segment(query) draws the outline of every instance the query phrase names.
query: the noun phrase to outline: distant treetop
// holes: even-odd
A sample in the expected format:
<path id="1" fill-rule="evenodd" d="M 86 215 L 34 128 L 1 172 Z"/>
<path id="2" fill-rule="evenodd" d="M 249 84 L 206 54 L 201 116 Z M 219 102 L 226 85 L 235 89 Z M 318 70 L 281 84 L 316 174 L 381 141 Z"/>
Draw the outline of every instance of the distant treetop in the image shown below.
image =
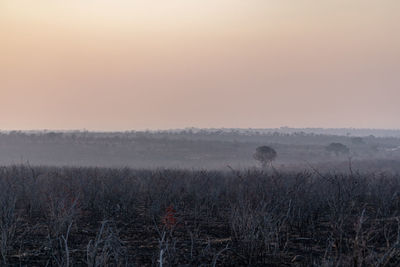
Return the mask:
<path id="1" fill-rule="evenodd" d="M 327 151 L 335 153 L 336 157 L 337 156 L 340 154 L 347 154 L 349 153 L 349 149 L 346 145 L 339 143 L 330 143 L 326 148 Z"/>
<path id="2" fill-rule="evenodd" d="M 254 155 L 254 159 L 255 159 L 260 162 L 260 163 L 263 168 L 265 168 L 272 163 L 272 161 L 276 159 L 277 155 L 277 152 L 272 148 L 268 146 L 260 146 L 259 148 L 258 146 Z"/>

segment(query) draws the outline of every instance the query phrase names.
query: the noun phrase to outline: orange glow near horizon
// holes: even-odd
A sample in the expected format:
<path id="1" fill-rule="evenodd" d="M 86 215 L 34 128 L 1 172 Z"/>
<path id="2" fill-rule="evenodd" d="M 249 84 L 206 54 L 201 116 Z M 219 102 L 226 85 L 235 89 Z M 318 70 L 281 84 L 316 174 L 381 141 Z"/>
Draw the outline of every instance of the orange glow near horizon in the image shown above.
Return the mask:
<path id="1" fill-rule="evenodd" d="M 0 4 L 0 129 L 75 129 L 82 128 L 102 130 L 156 129 L 190 127 L 278 127 L 284 125 L 296 127 L 333 127 L 400 128 L 399 114 L 400 84 L 400 2 L 391 0 L 374 1 L 364 0 L 291 1 L 283 0 L 165 0 L 144 1 L 112 0 L 3 0 Z"/>

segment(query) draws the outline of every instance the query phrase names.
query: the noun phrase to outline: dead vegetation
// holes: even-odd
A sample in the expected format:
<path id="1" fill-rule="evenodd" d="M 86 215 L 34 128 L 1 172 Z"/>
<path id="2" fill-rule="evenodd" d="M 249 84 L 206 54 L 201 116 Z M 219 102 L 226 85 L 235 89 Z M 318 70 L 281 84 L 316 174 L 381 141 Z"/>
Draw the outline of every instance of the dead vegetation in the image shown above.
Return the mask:
<path id="1" fill-rule="evenodd" d="M 62 168 L 14 166 L 0 168 L 0 248 L 2 265 L 35 266 L 171 266 L 181 265 L 210 266 L 242 265 L 266 266 L 398 266 L 400 257 L 400 176 L 380 174 L 360 174 L 353 172 L 346 174 L 322 173 L 315 171 L 296 173 L 272 173 L 255 170 L 233 172 L 169 170 L 146 170 L 83 168 Z"/>

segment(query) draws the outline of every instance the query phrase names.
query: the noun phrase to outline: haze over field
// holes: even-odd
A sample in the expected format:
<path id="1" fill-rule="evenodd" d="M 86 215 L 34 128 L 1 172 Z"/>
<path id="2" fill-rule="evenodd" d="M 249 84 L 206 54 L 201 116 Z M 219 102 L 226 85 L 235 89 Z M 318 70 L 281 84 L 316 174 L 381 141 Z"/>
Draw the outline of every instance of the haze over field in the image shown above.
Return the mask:
<path id="1" fill-rule="evenodd" d="M 0 266 L 291 266 L 400 266 L 400 0 L 0 0 Z"/>
<path id="2" fill-rule="evenodd" d="M 399 128 L 400 100 L 400 2 L 392 0 L 371 1 L 365 0 L 288 1 L 284 0 L 202 0 L 135 1 L 119 0 L 60 1 L 56 0 L 2 0 L 0 4 L 0 124 L 2 129 L 87 129 L 108 130 L 181 128 L 190 126 L 203 127 L 278 127 L 284 125 L 296 127 L 334 127 Z"/>

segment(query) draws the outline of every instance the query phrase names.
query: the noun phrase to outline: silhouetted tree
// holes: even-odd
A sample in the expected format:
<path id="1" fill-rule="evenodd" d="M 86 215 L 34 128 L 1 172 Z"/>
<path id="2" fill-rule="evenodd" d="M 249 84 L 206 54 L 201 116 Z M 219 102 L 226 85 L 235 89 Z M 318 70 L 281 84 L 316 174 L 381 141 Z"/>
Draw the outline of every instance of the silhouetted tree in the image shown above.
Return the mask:
<path id="1" fill-rule="evenodd" d="M 339 143 L 330 143 L 326 148 L 327 151 L 335 153 L 336 157 L 337 156 L 340 154 L 347 154 L 349 153 L 349 149 L 346 145 Z"/>
<path id="2" fill-rule="evenodd" d="M 264 168 L 271 164 L 273 160 L 277 157 L 277 153 L 273 148 L 266 146 L 261 146 L 257 148 L 255 153 L 253 157 L 258 161 L 259 161 L 262 167 Z"/>

